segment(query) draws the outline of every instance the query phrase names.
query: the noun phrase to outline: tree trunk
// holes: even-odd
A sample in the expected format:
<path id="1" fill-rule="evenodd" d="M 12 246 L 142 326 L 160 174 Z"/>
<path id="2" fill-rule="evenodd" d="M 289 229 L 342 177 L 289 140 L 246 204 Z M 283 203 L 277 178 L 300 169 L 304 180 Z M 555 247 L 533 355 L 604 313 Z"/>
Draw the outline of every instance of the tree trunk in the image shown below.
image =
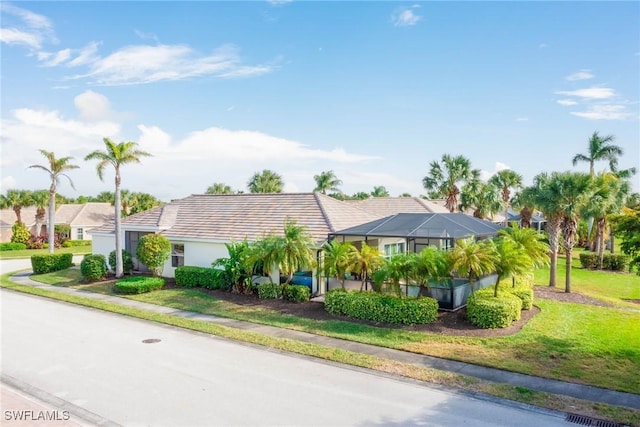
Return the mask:
<path id="1" fill-rule="evenodd" d="M 56 191 L 55 182 L 53 182 L 50 188 L 49 202 L 48 207 L 49 210 L 48 215 L 49 221 L 47 229 L 48 237 L 48 251 L 50 254 L 54 253 L 55 247 L 55 197 Z"/>
<path id="2" fill-rule="evenodd" d="M 557 264 L 557 254 L 558 256 L 557 250 L 555 251 L 551 251 L 550 254 L 550 270 L 549 287 L 556 287 Z"/>
<path id="3" fill-rule="evenodd" d="M 571 291 L 571 279 L 572 253 L 572 249 L 565 249 L 566 255 L 566 264 L 565 285 L 565 293 L 570 293 Z"/>
<path id="4" fill-rule="evenodd" d="M 123 277 L 123 268 L 122 247 L 121 224 L 121 211 L 120 176 L 119 169 L 116 169 L 115 184 L 114 206 L 115 210 L 115 246 L 116 264 L 115 275 L 117 279 Z"/>
<path id="5" fill-rule="evenodd" d="M 598 241 L 596 245 L 598 249 L 598 269 L 603 269 L 603 259 L 605 246 L 604 241 L 604 232 L 606 224 L 606 218 L 604 217 L 598 219 L 598 232 L 597 236 Z"/>
<path id="6" fill-rule="evenodd" d="M 551 216 L 548 221 L 547 225 L 549 238 L 550 254 L 550 272 L 549 287 L 556 287 L 556 281 L 557 261 L 559 242 L 560 227 L 560 223 L 561 219 L 556 216 Z"/>

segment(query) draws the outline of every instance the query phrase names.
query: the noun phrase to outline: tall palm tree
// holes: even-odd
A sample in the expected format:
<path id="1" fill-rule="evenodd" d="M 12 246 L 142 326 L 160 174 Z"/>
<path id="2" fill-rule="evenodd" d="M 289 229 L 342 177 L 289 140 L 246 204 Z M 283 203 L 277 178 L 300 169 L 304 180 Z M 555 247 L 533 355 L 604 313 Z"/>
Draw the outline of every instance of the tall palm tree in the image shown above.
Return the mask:
<path id="1" fill-rule="evenodd" d="M 460 277 L 465 277 L 469 279 L 472 291 L 475 280 L 486 274 L 494 272 L 494 253 L 486 242 L 476 242 L 471 238 L 458 240 L 450 252 L 452 270 L 456 271 Z"/>
<path id="2" fill-rule="evenodd" d="M 520 210 L 520 226 L 526 228 L 530 228 L 535 207 L 535 198 L 536 188 L 532 186 L 523 189 L 515 194 L 511 201 L 513 207 Z"/>
<path id="3" fill-rule="evenodd" d="M 313 177 L 316 183 L 316 186 L 313 191 L 315 192 L 319 192 L 326 195 L 328 191 L 336 192 L 340 193 L 339 187 L 342 183 L 342 181 L 336 177 L 335 173 L 331 170 L 329 171 L 324 171 L 317 175 Z"/>
<path id="4" fill-rule="evenodd" d="M 370 246 L 365 243 L 363 243 L 360 249 L 353 252 L 353 263 L 354 271 L 361 275 L 361 289 L 362 291 L 367 280 L 377 268 L 381 267 L 383 263 L 382 255 L 376 247 Z"/>
<path id="5" fill-rule="evenodd" d="M 389 192 L 386 188 L 385 186 L 374 186 L 373 191 L 372 189 L 371 196 L 374 197 L 389 197 Z"/>
<path id="6" fill-rule="evenodd" d="M 48 205 L 50 198 L 49 191 L 45 190 L 39 190 L 33 192 L 31 196 L 33 203 L 36 208 L 35 221 L 36 230 L 35 235 L 39 237 L 41 233 L 42 225 L 45 224 L 46 209 L 44 208 Z"/>
<path id="7" fill-rule="evenodd" d="M 489 181 L 501 189 L 504 208 L 504 225 L 508 226 L 508 214 L 511 190 L 512 189 L 518 189 L 522 187 L 522 176 L 514 171 L 509 169 L 504 169 L 492 176 Z"/>
<path id="8" fill-rule="evenodd" d="M 220 182 L 216 182 L 207 188 L 206 193 L 207 194 L 231 194 L 233 193 L 233 189 L 228 185 Z"/>
<path id="9" fill-rule="evenodd" d="M 446 207 L 451 212 L 455 212 L 458 207 L 458 200 L 460 193 L 459 185 L 467 181 L 472 178 L 474 174 L 472 170 L 470 160 L 461 155 L 453 157 L 445 153 L 442 157 L 442 165 L 436 161 L 431 162 L 429 174 L 423 178 L 423 186 L 429 193 L 429 198 L 437 198 L 442 197 L 446 199 Z"/>
<path id="10" fill-rule="evenodd" d="M 22 217 L 22 208 L 25 207 L 32 206 L 31 191 L 27 190 L 20 190 L 10 189 L 12 190 L 7 190 L 6 195 L 2 195 L 1 204 L 7 208 L 11 208 L 14 212 L 16 216 L 16 223 L 23 224 Z"/>
<path id="11" fill-rule="evenodd" d="M 283 181 L 281 176 L 275 172 L 267 169 L 264 169 L 263 171 L 255 173 L 248 182 L 248 188 L 251 193 L 281 193 L 284 185 Z"/>
<path id="12" fill-rule="evenodd" d="M 332 241 L 325 243 L 323 247 L 324 257 L 324 271 L 327 276 L 334 277 L 339 280 L 343 289 L 345 288 L 345 275 L 349 273 L 354 269 L 356 248 L 349 242 L 340 242 L 336 240 L 332 240 Z"/>
<path id="13" fill-rule="evenodd" d="M 105 145 L 105 151 L 101 151 L 97 150 L 90 153 L 85 157 L 85 160 L 98 160 L 97 169 L 98 177 L 103 180 L 105 168 L 110 165 L 113 166 L 115 174 L 115 195 L 114 199 L 115 215 L 115 227 L 116 277 L 119 278 L 123 276 L 122 244 L 121 227 L 121 167 L 126 164 L 133 163 L 141 163 L 141 157 L 147 157 L 152 155 L 142 150 L 137 149 L 137 143 L 131 141 L 116 143 L 107 138 L 102 138 Z"/>
<path id="14" fill-rule="evenodd" d="M 576 241 L 577 227 L 580 212 L 583 208 L 590 197 L 591 197 L 593 181 L 589 175 L 580 173 L 570 173 L 566 172 L 561 174 L 556 174 L 557 187 L 556 199 L 562 215 L 562 219 L 561 226 L 563 238 L 563 246 L 565 251 L 566 263 L 565 293 L 571 293 L 571 277 L 572 251 Z"/>
<path id="15" fill-rule="evenodd" d="M 612 144 L 616 138 L 612 135 L 601 137 L 597 131 L 593 133 L 588 142 L 588 150 L 586 154 L 579 153 L 574 156 L 572 160 L 573 166 L 576 166 L 578 162 L 588 162 L 590 167 L 589 176 L 594 177 L 595 175 L 594 165 L 596 161 L 607 160 L 609 163 L 611 170 L 616 169 L 618 157 L 622 156 L 624 152 L 621 147 Z"/>
<path id="16" fill-rule="evenodd" d="M 460 207 L 463 211 L 469 209 L 473 209 L 473 216 L 480 219 L 484 219 L 491 216 L 496 212 L 500 210 L 501 206 L 499 195 L 499 190 L 493 183 L 486 183 L 481 180 L 477 171 L 474 171 L 474 177 L 462 186 L 460 200 Z"/>

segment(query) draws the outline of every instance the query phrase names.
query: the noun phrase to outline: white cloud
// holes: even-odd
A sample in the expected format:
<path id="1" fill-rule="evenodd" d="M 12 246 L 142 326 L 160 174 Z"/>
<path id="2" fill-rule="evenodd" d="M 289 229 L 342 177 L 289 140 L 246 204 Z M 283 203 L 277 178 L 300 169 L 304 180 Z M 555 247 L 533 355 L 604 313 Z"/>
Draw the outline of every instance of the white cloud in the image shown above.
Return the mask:
<path id="1" fill-rule="evenodd" d="M 99 43 L 95 42 L 91 42 L 84 47 L 74 52 L 78 52 L 75 58 L 64 64 L 69 67 L 74 67 L 92 63 L 98 59 L 97 51 Z"/>
<path id="2" fill-rule="evenodd" d="M 37 34 L 30 33 L 13 28 L 0 28 L 0 42 L 2 42 L 11 45 L 25 45 L 34 49 L 39 49 L 41 44 L 40 38 Z"/>
<path id="3" fill-rule="evenodd" d="M 579 112 L 571 112 L 572 115 L 592 120 L 626 120 L 634 118 L 633 113 L 629 112 L 624 105 L 612 105 L 591 105 L 587 111 Z"/>
<path id="4" fill-rule="evenodd" d="M 567 99 L 563 99 L 555 101 L 560 105 L 565 106 L 569 106 L 575 105 L 579 104 L 575 101 Z"/>
<path id="5" fill-rule="evenodd" d="M 74 104 L 79 112 L 80 119 L 89 122 L 93 122 L 112 119 L 115 115 L 111 108 L 110 103 L 107 97 L 103 95 L 90 90 L 88 90 L 78 95 L 74 99 Z"/>
<path id="6" fill-rule="evenodd" d="M 16 182 L 15 178 L 11 176 L 6 176 L 8 177 L 3 177 L 0 182 L 0 192 L 5 194 L 7 190 L 16 188 Z"/>
<path id="7" fill-rule="evenodd" d="M 592 87 L 590 88 L 581 89 L 570 91 L 558 91 L 554 93 L 561 95 L 583 98 L 588 99 L 605 99 L 613 97 L 617 94 L 614 89 L 605 87 Z"/>
<path id="8" fill-rule="evenodd" d="M 529 121 L 529 118 L 527 117 L 520 117 L 516 118 L 516 121 L 519 122 L 525 122 Z"/>
<path id="9" fill-rule="evenodd" d="M 509 166 L 501 162 L 496 162 L 494 166 L 494 170 L 492 171 L 481 170 L 480 173 L 480 177 L 483 181 L 487 181 L 494 175 L 498 172 L 502 170 L 511 169 Z"/>
<path id="10" fill-rule="evenodd" d="M 40 48 L 44 40 L 55 42 L 57 41 L 53 31 L 53 26 L 50 20 L 46 17 L 12 5 L 5 2 L 0 3 L 0 10 L 3 14 L 3 27 L 0 31 L 0 41 L 4 43 L 24 45 L 36 50 Z"/>
<path id="11" fill-rule="evenodd" d="M 394 26 L 404 27 L 409 26 L 413 26 L 417 24 L 422 18 L 422 17 L 416 14 L 412 9 L 415 9 L 419 7 L 419 5 L 414 5 L 409 8 L 406 7 L 397 9 L 392 13 L 391 20 Z"/>
<path id="12" fill-rule="evenodd" d="M 592 78 L 595 76 L 587 69 L 583 69 L 566 77 L 566 80 L 570 81 L 587 80 Z"/>

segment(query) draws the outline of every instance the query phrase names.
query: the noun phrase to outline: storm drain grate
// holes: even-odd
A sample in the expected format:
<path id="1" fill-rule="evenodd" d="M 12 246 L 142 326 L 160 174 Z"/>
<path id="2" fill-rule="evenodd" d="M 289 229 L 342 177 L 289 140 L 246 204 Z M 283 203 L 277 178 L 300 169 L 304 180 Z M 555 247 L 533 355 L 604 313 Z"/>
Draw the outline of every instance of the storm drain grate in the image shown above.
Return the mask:
<path id="1" fill-rule="evenodd" d="M 568 413 L 565 420 L 569 422 L 585 426 L 598 427 L 624 427 L 626 425 L 606 420 L 597 419 L 590 417 L 577 414 L 572 414 Z"/>
<path id="2" fill-rule="evenodd" d="M 156 343 L 161 342 L 161 339 L 153 338 L 149 338 L 151 339 L 146 339 L 142 340 L 142 343 Z"/>

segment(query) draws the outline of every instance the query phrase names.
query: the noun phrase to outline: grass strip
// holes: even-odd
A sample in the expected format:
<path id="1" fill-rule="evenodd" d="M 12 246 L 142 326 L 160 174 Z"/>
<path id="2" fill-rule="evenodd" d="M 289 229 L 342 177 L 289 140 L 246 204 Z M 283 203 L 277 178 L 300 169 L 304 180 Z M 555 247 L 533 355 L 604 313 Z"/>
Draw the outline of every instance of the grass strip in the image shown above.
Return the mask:
<path id="1" fill-rule="evenodd" d="M 427 382 L 470 392 L 481 393 L 558 411 L 578 413 L 594 417 L 607 419 L 632 426 L 640 426 L 640 411 L 616 406 L 591 402 L 559 395 L 529 390 L 525 388 L 490 382 L 474 378 L 383 358 L 330 347 L 283 338 L 274 337 L 254 332 L 241 330 L 197 320 L 183 318 L 120 305 L 79 296 L 63 294 L 45 289 L 13 283 L 9 277 L 10 273 L 0 276 L 0 286 L 7 289 L 75 304 L 177 327 L 209 334 L 229 339 L 327 360 Z"/>

